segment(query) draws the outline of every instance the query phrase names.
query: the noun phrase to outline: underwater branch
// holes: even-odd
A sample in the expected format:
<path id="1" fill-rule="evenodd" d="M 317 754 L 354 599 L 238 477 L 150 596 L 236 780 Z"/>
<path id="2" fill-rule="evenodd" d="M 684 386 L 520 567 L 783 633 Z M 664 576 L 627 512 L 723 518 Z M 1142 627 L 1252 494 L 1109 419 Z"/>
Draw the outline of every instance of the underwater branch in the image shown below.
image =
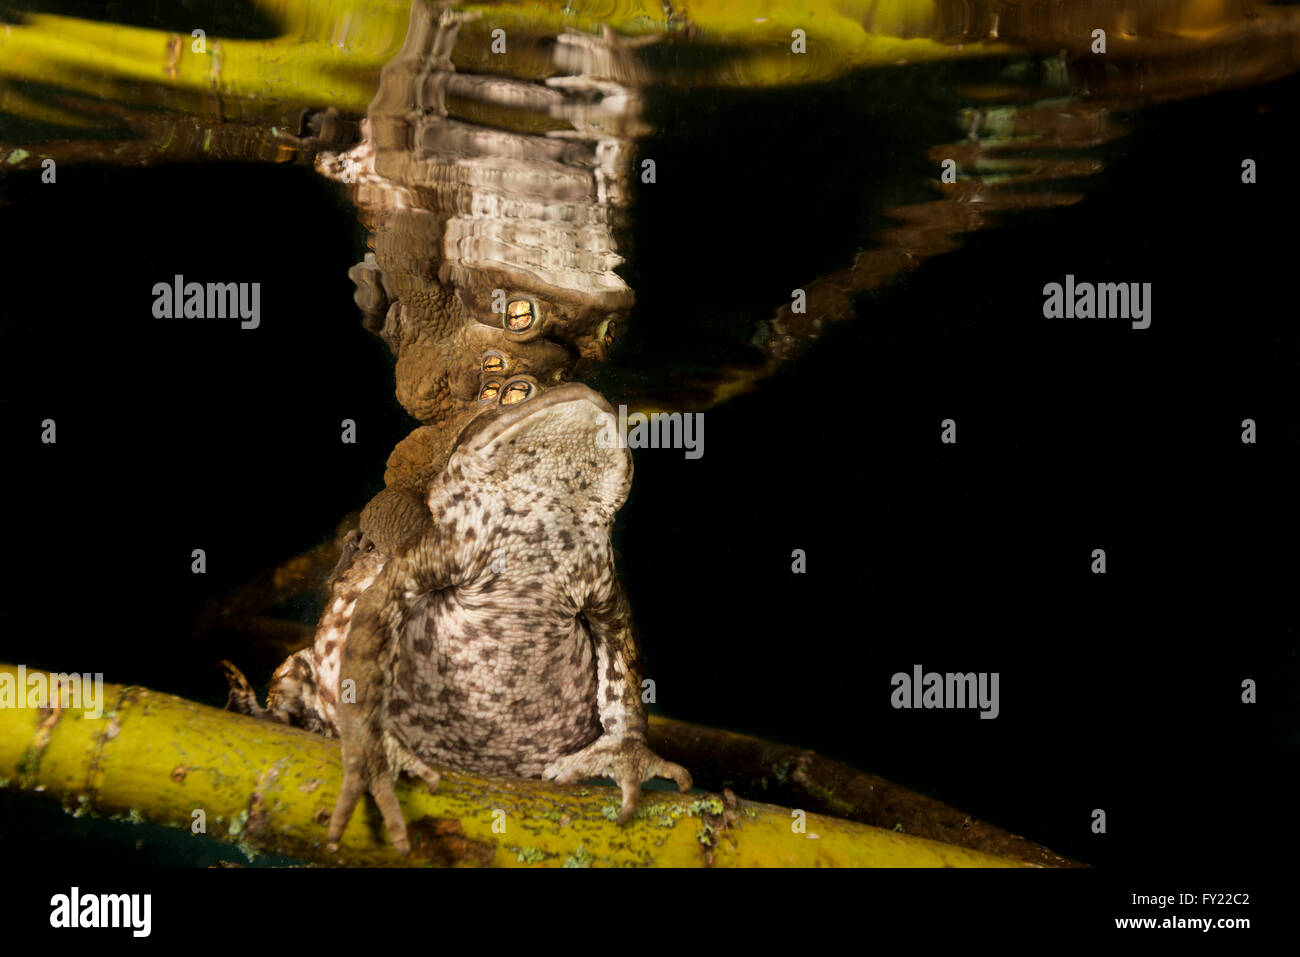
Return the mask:
<path id="1" fill-rule="evenodd" d="M 801 831 L 795 825 L 800 816 L 787 809 L 721 795 L 646 790 L 633 820 L 622 828 L 614 823 L 620 803 L 617 788 L 595 785 L 558 785 L 543 781 L 446 773 L 436 794 L 404 782 L 398 789 L 413 840 L 411 858 L 400 858 L 385 837 L 376 809 L 369 805 L 353 818 L 336 853 L 326 851 L 326 829 L 342 777 L 338 741 L 136 686 L 104 685 L 103 716 L 94 719 L 83 707 L 0 708 L 0 783 L 12 789 L 57 800 L 69 811 L 188 829 L 237 846 L 249 854 L 270 853 L 318 864 L 520 866 L 1016 866 L 1019 862 L 841 819 L 806 813 Z M 19 669 L 0 663 L 0 680 L 14 686 Z"/>

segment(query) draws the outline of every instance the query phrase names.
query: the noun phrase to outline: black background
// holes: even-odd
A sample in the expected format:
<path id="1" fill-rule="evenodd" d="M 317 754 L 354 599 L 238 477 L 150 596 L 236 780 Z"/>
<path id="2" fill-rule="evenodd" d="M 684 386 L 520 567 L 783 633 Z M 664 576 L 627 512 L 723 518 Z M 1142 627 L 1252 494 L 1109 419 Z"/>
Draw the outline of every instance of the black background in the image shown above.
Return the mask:
<path id="1" fill-rule="evenodd" d="M 637 451 L 635 488 L 616 531 L 624 575 L 662 712 L 809 747 L 928 793 L 1079 860 L 1113 869 L 1158 864 L 1254 867 L 1291 839 L 1287 814 L 1300 737 L 1294 606 L 1297 454 L 1293 151 L 1295 81 L 1136 113 L 1079 206 L 1016 216 L 858 302 L 858 319 L 837 325 L 758 389 L 705 413 L 705 457 L 691 462 L 676 451 Z M 0 180 L 7 286 L 0 314 L 1 440 L 9 482 L 9 597 L 0 610 L 0 658 L 223 702 L 222 637 L 191 638 L 198 603 L 329 537 L 340 518 L 380 489 L 386 454 L 413 425 L 393 400 L 392 358 L 360 325 L 345 270 L 362 255 L 362 233 L 341 191 L 304 168 L 229 165 L 130 170 L 61 166 L 54 186 L 22 174 Z M 623 387 L 673 389 L 673 374 L 743 359 L 757 324 L 797 286 L 848 264 L 888 205 L 927 197 L 925 147 L 956 138 L 952 109 L 933 74 L 910 68 L 809 93 L 654 95 L 651 109 L 661 131 L 642 145 L 658 164 L 658 183 L 640 186 L 627 270 L 639 302 L 616 359 L 593 380 L 615 404 Z M 8 853 L 76 846 L 108 861 L 177 862 L 131 849 L 110 831 L 2 797 L 0 835 Z M 153 320 L 151 287 L 178 272 L 188 280 L 262 283 L 262 328 L 243 332 L 236 321 Z M 1154 322 L 1142 332 L 1121 321 L 1043 320 L 1041 288 L 1070 272 L 1081 281 L 1151 282 Z M 890 675 L 912 669 L 1000 672 L 1002 713 L 892 710 Z M 276 661 L 239 647 L 246 670 L 264 682 Z M 939 444 L 940 420 L 957 419 L 959 444 Z M 1259 184 L 1239 182 L 1243 157 L 1259 161 Z M 190 550 L 207 549 L 208 575 L 190 574 Z M 58 421 L 58 445 L 39 443 L 41 419 Z M 1242 679 L 1258 681 L 1260 704 L 1240 703 Z M 339 442 L 341 419 L 358 421 L 357 445 Z M 1108 574 L 1090 574 L 1092 549 L 1107 549 Z M 1258 422 L 1258 445 L 1239 442 L 1244 417 Z M 791 574 L 792 549 L 807 550 L 808 573 Z M 1108 833 L 1090 833 L 1092 809 L 1106 809 Z M 284 612 L 313 619 L 310 602 Z"/>

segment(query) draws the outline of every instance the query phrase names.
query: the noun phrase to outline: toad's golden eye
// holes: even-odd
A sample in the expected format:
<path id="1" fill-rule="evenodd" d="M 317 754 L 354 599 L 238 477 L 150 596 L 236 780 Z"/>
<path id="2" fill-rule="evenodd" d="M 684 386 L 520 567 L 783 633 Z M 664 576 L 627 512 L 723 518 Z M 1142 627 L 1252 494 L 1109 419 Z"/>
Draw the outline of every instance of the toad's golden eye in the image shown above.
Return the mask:
<path id="1" fill-rule="evenodd" d="M 490 381 L 483 384 L 479 398 L 481 400 L 488 400 L 496 398 L 500 392 L 501 387 L 499 382 Z"/>
<path id="2" fill-rule="evenodd" d="M 525 331 L 532 327 L 536 320 L 536 309 L 532 301 L 528 299 L 514 299 L 508 303 L 504 319 L 506 329 L 510 331 L 519 332 Z"/>
<path id="3" fill-rule="evenodd" d="M 492 353 L 488 353 L 483 356 L 482 363 L 482 372 L 485 374 L 499 374 L 504 372 L 505 363 L 503 358 L 499 355 Z"/>
<path id="4" fill-rule="evenodd" d="M 500 403 L 504 405 L 516 404 L 530 397 L 533 391 L 533 386 L 528 382 L 522 379 L 513 381 L 507 384 L 501 396 Z"/>
<path id="5" fill-rule="evenodd" d="M 607 351 L 614 343 L 617 323 L 615 315 L 609 315 L 603 323 L 596 329 L 596 337 L 603 345 Z"/>

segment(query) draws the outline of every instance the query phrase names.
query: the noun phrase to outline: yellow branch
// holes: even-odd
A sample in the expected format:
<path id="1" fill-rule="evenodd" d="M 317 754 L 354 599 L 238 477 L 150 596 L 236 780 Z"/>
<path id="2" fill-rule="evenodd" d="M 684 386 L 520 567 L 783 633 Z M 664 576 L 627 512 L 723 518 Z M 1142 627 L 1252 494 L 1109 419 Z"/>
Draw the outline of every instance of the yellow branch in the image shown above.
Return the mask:
<path id="1" fill-rule="evenodd" d="M 412 857 L 401 859 L 386 840 L 377 812 L 368 804 L 352 819 L 336 856 L 325 850 L 326 827 L 341 777 L 338 742 L 135 686 L 103 685 L 103 716 L 93 717 L 64 691 L 61 710 L 13 706 L 19 669 L 0 664 L 0 782 L 9 787 L 57 799 L 69 810 L 192 829 L 200 811 L 208 835 L 253 852 L 266 852 L 320 864 L 504 866 L 1021 866 L 1019 862 L 830 817 L 807 813 L 805 833 L 795 832 L 790 809 L 715 796 L 647 790 L 634 820 L 622 829 L 613 822 L 619 803 L 618 790 L 601 785 L 561 786 L 538 780 L 482 777 L 448 772 L 435 795 L 414 784 L 398 786 L 412 838 Z"/>

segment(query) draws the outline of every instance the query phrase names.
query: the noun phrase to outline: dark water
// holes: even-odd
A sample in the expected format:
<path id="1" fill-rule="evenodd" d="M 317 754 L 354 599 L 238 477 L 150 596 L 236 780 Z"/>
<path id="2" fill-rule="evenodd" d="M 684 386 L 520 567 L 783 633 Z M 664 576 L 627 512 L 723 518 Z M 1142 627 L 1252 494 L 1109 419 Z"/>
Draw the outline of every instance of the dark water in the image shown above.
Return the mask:
<path id="1" fill-rule="evenodd" d="M 1300 744 L 1294 594 L 1298 428 L 1293 226 L 1298 205 L 1288 178 L 1300 88 L 1286 81 L 1116 114 L 1127 134 L 1086 151 L 1104 170 L 1043 188 L 1078 190 L 1075 205 L 1012 213 L 852 300 L 855 318 L 834 323 L 751 392 L 706 410 L 704 457 L 638 450 L 633 491 L 615 532 L 624 578 L 662 713 L 812 748 L 907 785 L 1090 864 L 1251 863 L 1274 838 Z M 339 189 L 304 167 L 202 164 L 153 168 L 61 167 L 56 186 L 19 172 L 0 181 L 7 282 L 0 333 L 12 553 L 0 659 L 153 687 L 217 705 L 226 697 L 216 660 L 236 656 L 249 675 L 267 676 L 281 656 L 228 632 L 193 633 L 202 604 L 322 540 L 383 486 L 383 460 L 414 425 L 394 399 L 392 357 L 360 324 L 346 271 L 365 251 L 355 212 Z M 755 332 L 797 285 L 843 268 L 892 220 L 881 211 L 934 199 L 929 146 L 961 140 L 954 89 L 987 79 L 994 67 L 974 65 L 883 70 L 791 92 L 650 90 L 644 155 L 657 159 L 658 182 L 637 185 L 623 274 L 638 296 L 624 341 L 591 381 L 611 400 L 683 397 L 720 368 L 758 368 Z M 114 824 L 82 822 L 2 796 L 3 840 L 9 849 L 93 847 L 107 859 L 199 863 L 152 831 L 137 852 Z M 262 283 L 262 326 L 153 321 L 151 285 L 174 275 Z M 893 710 L 890 676 L 918 664 L 929 670 L 1000 672 L 1001 716 L 985 722 L 972 712 Z M 1042 286 L 1069 273 L 1081 280 L 1152 283 L 1152 328 L 1138 332 L 1122 321 L 1044 320 Z M 275 612 L 311 623 L 318 594 Z M 939 444 L 939 421 L 957 419 L 959 444 Z M 1259 681 L 1259 705 L 1238 702 L 1243 678 Z M 58 445 L 38 443 L 41 419 L 58 421 Z M 207 549 L 208 574 L 190 574 L 190 549 Z M 1260 183 L 1239 182 L 1244 156 L 1258 160 Z M 1093 808 L 1107 809 L 1109 834 L 1088 832 Z M 1091 549 L 1107 549 L 1108 574 L 1089 573 Z M 341 419 L 357 420 L 357 444 L 339 443 Z M 1259 444 L 1239 442 L 1244 417 L 1258 422 Z M 794 548 L 807 550 L 807 574 L 790 573 Z"/>

